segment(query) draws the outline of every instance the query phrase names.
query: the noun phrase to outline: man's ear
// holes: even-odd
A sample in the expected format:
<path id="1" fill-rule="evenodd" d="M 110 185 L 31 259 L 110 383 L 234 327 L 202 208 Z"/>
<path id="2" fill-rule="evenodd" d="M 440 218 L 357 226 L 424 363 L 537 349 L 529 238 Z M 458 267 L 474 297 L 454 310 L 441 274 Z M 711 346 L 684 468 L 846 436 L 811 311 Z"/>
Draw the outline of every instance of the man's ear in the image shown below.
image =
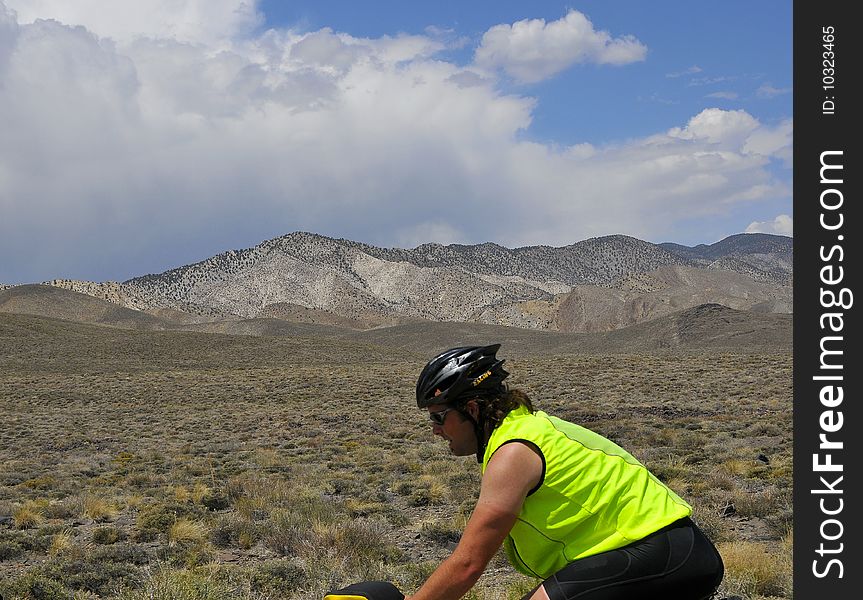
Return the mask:
<path id="1" fill-rule="evenodd" d="M 473 418 L 474 420 L 478 420 L 480 411 L 478 403 L 476 400 L 470 400 L 465 406 L 465 408 L 468 412 Z"/>

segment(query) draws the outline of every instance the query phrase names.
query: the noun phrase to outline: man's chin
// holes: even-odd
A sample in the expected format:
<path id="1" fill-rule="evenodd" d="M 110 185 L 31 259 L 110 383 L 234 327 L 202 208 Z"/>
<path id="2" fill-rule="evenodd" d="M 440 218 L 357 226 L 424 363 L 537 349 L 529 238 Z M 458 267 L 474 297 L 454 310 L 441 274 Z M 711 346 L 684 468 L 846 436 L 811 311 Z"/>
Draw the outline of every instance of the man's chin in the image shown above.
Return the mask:
<path id="1" fill-rule="evenodd" d="M 462 449 L 457 448 L 452 445 L 452 441 L 449 444 L 449 449 L 452 455 L 457 456 L 467 456 L 475 453 L 474 452 L 468 451 L 462 448 Z"/>

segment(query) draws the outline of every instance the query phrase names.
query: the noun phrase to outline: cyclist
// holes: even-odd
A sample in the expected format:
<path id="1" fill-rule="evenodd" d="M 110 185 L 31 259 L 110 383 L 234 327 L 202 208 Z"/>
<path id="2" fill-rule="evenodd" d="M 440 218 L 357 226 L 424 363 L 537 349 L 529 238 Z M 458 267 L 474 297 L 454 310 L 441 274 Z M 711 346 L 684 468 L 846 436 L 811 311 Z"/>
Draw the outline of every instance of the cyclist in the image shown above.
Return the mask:
<path id="1" fill-rule="evenodd" d="M 723 563 L 715 547 L 690 519 L 692 508 L 622 448 L 590 430 L 534 409 L 526 394 L 503 383 L 508 374 L 497 354 L 500 344 L 479 347 L 457 347 L 436 356 L 423 368 L 416 386 L 417 407 L 428 411 L 434 433 L 448 442 L 451 452 L 459 457 L 475 454 L 483 472 L 479 498 L 457 547 L 409 600 L 456 600 L 470 591 L 501 544 L 514 568 L 544 581 L 522 600 L 598 600 L 649 598 L 700 600 L 712 596 L 723 577 Z"/>

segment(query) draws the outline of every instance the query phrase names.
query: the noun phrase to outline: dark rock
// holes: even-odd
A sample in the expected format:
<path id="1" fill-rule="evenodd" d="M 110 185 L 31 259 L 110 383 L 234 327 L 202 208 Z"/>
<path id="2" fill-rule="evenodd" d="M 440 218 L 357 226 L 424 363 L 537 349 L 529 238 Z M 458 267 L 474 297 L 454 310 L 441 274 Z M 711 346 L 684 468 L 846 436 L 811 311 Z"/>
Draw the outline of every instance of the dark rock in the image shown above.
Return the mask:
<path id="1" fill-rule="evenodd" d="M 736 508 L 732 502 L 727 502 L 725 506 L 720 509 L 720 516 L 727 517 L 736 514 Z"/>

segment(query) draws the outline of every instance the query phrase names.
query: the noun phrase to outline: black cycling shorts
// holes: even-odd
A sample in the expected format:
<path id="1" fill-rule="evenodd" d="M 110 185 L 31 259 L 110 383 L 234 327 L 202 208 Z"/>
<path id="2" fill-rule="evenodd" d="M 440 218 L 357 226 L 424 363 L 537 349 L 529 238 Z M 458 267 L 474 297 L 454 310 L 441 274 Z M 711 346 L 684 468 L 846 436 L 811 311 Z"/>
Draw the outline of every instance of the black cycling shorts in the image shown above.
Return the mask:
<path id="1" fill-rule="evenodd" d="M 712 597 L 722 579 L 724 570 L 721 558 L 714 545 L 688 517 L 677 521 L 638 541 L 621 548 L 580 559 L 566 566 L 542 583 L 550 600 L 619 600 L 626 599 L 701 600 Z M 530 598 L 532 591 L 523 600 Z"/>

